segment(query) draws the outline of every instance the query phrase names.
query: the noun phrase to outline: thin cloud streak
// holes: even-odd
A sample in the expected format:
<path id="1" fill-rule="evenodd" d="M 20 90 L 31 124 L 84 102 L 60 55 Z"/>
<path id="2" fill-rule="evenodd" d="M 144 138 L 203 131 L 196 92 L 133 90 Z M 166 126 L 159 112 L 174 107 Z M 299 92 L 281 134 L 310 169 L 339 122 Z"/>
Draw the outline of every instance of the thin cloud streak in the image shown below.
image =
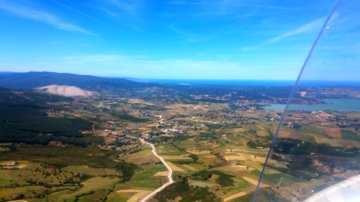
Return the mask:
<path id="1" fill-rule="evenodd" d="M 172 25 L 168 27 L 169 29 L 178 35 L 179 35 L 185 39 L 185 42 L 190 43 L 195 43 L 207 41 L 214 39 L 219 37 L 220 35 L 213 34 L 211 35 L 205 35 L 195 34 L 180 28 L 174 25 Z"/>
<path id="2" fill-rule="evenodd" d="M 229 61 L 207 60 L 181 59 L 157 59 L 139 55 L 137 56 L 131 56 L 119 54 L 94 54 L 90 55 L 86 55 L 64 56 L 59 63 L 70 68 L 74 66 L 78 67 L 81 66 L 88 68 L 88 72 L 97 71 L 95 67 L 101 65 L 103 69 L 111 70 L 116 74 L 124 76 L 143 78 L 175 78 L 180 77 L 184 78 L 191 77 L 196 78 L 205 75 L 212 78 L 227 78 L 225 77 L 239 78 L 248 71 L 243 66 L 236 62 Z M 140 72 L 137 70 L 144 67 L 145 71 Z M 218 73 L 220 68 L 223 73 Z"/>
<path id="3" fill-rule="evenodd" d="M 139 0 L 126 1 L 114 0 L 106 0 L 105 2 L 108 4 L 116 7 L 127 14 L 135 16 L 138 15 L 139 11 L 142 6 L 142 2 Z"/>
<path id="4" fill-rule="evenodd" d="M 77 25 L 64 21 L 57 16 L 48 12 L 32 9 L 9 3 L 6 1 L 0 1 L 0 10 L 3 10 L 13 15 L 24 18 L 44 23 L 48 24 L 58 29 L 66 31 L 75 32 L 81 33 L 94 36 L 96 34 L 81 27 Z"/>
<path id="5" fill-rule="evenodd" d="M 143 2 L 140 0 L 135 0 L 131 1 L 127 0 L 123 1 L 115 0 L 101 0 L 103 1 L 98 1 L 98 5 L 94 6 L 91 7 L 104 15 L 111 18 L 122 25 L 131 29 L 134 31 L 139 32 L 143 32 L 142 28 L 141 27 L 143 21 L 142 16 L 142 12 L 141 12 L 144 7 Z"/>
<path id="6" fill-rule="evenodd" d="M 277 42 L 290 37 L 298 35 L 307 33 L 311 31 L 313 31 L 321 27 L 322 24 L 324 20 L 324 18 L 320 18 L 306 24 L 296 28 L 292 30 L 275 37 L 272 38 L 267 41 L 270 43 L 272 43 Z"/>
<path id="7" fill-rule="evenodd" d="M 255 4 L 250 1 L 248 2 L 244 1 L 232 0 L 222 0 L 210 1 L 206 0 L 194 1 L 187 1 L 181 0 L 183 1 L 176 1 L 168 2 L 168 4 L 181 5 L 185 5 L 206 6 L 216 6 L 222 8 L 220 9 L 236 7 L 251 8 L 257 8 L 271 10 L 293 11 L 299 11 L 304 10 L 304 8 L 298 7 L 292 7 L 276 5 L 270 4 L 272 5 L 266 4 Z"/>
<path id="8" fill-rule="evenodd" d="M 65 56 L 64 58 L 67 63 L 72 64 L 85 64 L 98 62 L 102 63 L 103 61 L 104 63 L 109 62 L 120 61 L 126 59 L 127 57 L 122 55 L 110 54 L 94 54 L 96 55 L 70 56 Z"/>
<path id="9" fill-rule="evenodd" d="M 77 14 L 81 15 L 90 19 L 94 21 L 96 21 L 98 20 L 94 17 L 88 14 L 87 13 L 80 10 L 76 9 L 73 7 L 59 1 L 55 0 L 52 1 L 59 5 Z"/>
<path id="10" fill-rule="evenodd" d="M 267 44 L 271 44 L 276 43 L 288 38 L 298 35 L 305 34 L 320 28 L 325 18 L 321 17 L 323 18 L 319 18 L 308 23 L 300 26 L 292 30 L 286 32 L 277 36 L 271 38 L 263 42 L 256 45 L 250 46 L 246 46 L 239 49 L 242 52 L 250 51 L 258 49 Z"/>

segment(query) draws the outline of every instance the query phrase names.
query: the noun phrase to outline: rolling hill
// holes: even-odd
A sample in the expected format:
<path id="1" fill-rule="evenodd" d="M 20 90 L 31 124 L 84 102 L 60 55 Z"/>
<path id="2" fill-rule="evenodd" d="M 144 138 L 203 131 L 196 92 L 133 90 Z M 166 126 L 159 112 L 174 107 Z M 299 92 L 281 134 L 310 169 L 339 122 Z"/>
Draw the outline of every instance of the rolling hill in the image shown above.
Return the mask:
<path id="1" fill-rule="evenodd" d="M 121 78 L 112 78 L 100 77 L 84 75 L 80 75 L 65 73 L 43 72 L 30 72 L 22 73 L 4 72 L 0 72 L 0 87 L 10 88 L 15 89 L 24 89 L 28 90 L 33 89 L 39 87 L 51 85 L 60 85 L 75 86 L 87 90 L 91 91 L 104 92 L 116 92 L 127 89 L 139 88 L 151 86 L 154 86 L 154 84 L 143 83 Z"/>

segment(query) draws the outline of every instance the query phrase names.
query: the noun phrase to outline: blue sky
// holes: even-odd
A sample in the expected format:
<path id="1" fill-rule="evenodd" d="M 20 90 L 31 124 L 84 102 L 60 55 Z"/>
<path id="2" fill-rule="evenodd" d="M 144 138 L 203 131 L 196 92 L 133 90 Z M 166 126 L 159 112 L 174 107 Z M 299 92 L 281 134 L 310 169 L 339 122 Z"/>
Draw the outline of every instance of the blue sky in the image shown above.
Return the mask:
<path id="1" fill-rule="evenodd" d="M 306 1 L 298 0 L 172 0 L 165 1 L 135 0 L 32 0 L 0 0 L 0 71 L 51 71 L 117 77 L 184 79 L 272 79 L 291 80 L 295 78 L 314 39 L 335 1 L 331 0 Z M 313 64 L 325 68 L 323 61 L 333 57 L 327 50 L 319 54 Z M 351 63 L 348 67 L 352 70 L 344 74 L 343 79 L 355 79 L 353 72 L 357 68 Z M 339 44 L 325 40 L 323 47 L 335 47 L 331 53 L 337 53 Z M 345 31 L 357 39 L 358 28 L 354 25 Z M 333 18 L 334 24 L 343 15 L 339 10 Z M 343 47 L 347 50 L 355 44 L 349 40 Z M 334 70 L 328 79 L 335 79 L 339 70 Z M 339 62 L 334 61 L 331 68 L 336 69 Z M 351 7 L 355 14 L 357 9 Z"/>

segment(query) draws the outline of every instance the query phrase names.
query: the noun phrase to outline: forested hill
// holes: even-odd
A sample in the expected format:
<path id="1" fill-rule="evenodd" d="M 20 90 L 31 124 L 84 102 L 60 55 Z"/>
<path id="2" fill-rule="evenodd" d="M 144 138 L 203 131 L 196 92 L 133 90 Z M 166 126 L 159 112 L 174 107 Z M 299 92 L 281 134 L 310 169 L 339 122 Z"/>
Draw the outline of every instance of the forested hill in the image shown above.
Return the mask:
<path id="1" fill-rule="evenodd" d="M 38 87 L 50 85 L 61 85 L 76 86 L 87 90 L 98 91 L 117 91 L 130 88 L 138 88 L 150 86 L 154 86 L 154 84 L 143 83 L 129 80 L 122 78 L 112 78 L 100 77 L 84 75 L 80 75 L 65 73 L 43 72 L 30 72 L 24 73 L 2 72 L 0 75 L 0 85 L 1 87 L 17 89 L 32 89 Z"/>

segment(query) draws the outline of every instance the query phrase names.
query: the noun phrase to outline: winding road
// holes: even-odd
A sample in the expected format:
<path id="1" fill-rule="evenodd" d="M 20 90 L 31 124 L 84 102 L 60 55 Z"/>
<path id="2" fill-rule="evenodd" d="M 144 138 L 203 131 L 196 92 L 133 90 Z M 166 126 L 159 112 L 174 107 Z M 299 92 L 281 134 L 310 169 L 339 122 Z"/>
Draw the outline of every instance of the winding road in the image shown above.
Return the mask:
<path id="1" fill-rule="evenodd" d="M 174 181 L 172 177 L 173 171 L 171 168 L 162 157 L 157 154 L 155 146 L 151 143 L 147 142 L 143 139 L 140 139 L 141 142 L 148 145 L 152 148 L 152 152 L 162 163 L 167 169 L 168 171 L 168 176 L 167 174 L 168 180 L 168 182 L 164 184 L 160 187 L 155 190 L 141 200 L 140 202 L 145 202 L 167 187 L 173 183 L 174 183 Z"/>

